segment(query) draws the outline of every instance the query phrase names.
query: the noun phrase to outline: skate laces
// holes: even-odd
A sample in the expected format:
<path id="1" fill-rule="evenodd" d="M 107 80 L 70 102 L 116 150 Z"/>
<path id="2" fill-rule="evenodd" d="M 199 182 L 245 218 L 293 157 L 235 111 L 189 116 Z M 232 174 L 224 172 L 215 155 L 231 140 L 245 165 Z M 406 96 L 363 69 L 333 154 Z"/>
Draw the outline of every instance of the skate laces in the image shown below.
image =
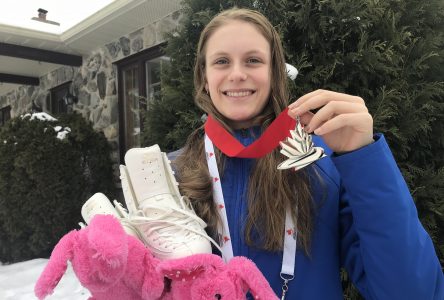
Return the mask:
<path id="1" fill-rule="evenodd" d="M 216 248 L 220 249 L 219 245 L 211 238 L 206 233 L 203 229 L 206 227 L 206 223 L 194 213 L 190 202 L 185 197 L 181 196 L 179 200 L 181 207 L 177 207 L 177 202 L 172 197 L 166 197 L 163 195 L 162 200 L 157 203 L 153 204 L 152 198 L 148 201 L 144 201 L 139 206 L 137 214 L 129 216 L 129 222 L 133 225 L 144 231 L 147 236 L 154 236 L 151 241 L 159 243 L 159 246 L 164 246 L 165 248 L 174 250 L 182 244 L 198 238 L 204 238 L 213 244 Z M 169 205 L 172 200 L 176 205 Z M 164 201 L 168 198 L 170 198 L 170 201 Z"/>

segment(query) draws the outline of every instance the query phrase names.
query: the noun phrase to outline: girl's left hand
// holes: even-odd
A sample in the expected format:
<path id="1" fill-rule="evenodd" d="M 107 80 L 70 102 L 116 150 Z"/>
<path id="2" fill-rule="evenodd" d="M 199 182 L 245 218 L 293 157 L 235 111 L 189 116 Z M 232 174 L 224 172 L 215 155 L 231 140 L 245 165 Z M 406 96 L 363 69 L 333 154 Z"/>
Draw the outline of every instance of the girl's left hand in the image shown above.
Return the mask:
<path id="1" fill-rule="evenodd" d="M 313 132 L 317 135 L 321 136 L 326 144 L 336 153 L 340 153 L 352 151 L 367 145 L 373 142 L 373 119 L 368 110 L 363 99 L 359 97 L 341 93 L 325 90 L 316 90 L 301 97 L 289 106 L 288 114 L 293 118 L 300 117 L 301 122 L 304 126 L 305 131 L 309 133 Z M 315 114 L 309 111 L 319 109 Z"/>

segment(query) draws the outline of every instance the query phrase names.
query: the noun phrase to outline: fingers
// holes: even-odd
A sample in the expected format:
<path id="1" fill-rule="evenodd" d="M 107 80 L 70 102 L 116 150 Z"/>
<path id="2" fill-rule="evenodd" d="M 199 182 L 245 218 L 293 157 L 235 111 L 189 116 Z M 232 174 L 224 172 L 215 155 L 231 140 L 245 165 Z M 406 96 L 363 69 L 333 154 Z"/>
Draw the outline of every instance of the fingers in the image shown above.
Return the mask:
<path id="1" fill-rule="evenodd" d="M 309 133 L 313 132 L 321 136 L 327 145 L 335 152 L 346 152 L 354 150 L 369 144 L 373 141 L 373 120 L 371 115 L 370 115 L 363 99 L 359 97 L 325 90 L 316 90 L 301 97 L 289 106 L 288 114 L 295 119 L 299 117 L 302 124 L 305 124 L 304 130 Z"/>
<path id="2" fill-rule="evenodd" d="M 289 106 L 289 112 L 297 116 L 301 115 L 307 111 L 316 109 L 321 107 L 332 101 L 338 101 L 350 103 L 357 103 L 363 105 L 365 108 L 365 103 L 363 99 L 359 97 L 341 93 L 331 91 L 323 90 L 316 90 L 301 97 L 296 101 Z"/>
<path id="3" fill-rule="evenodd" d="M 300 117 L 301 123 L 306 124 L 305 129 L 308 133 L 314 131 L 320 127 L 326 122 L 343 114 L 357 114 L 364 113 L 368 114 L 368 110 L 363 99 L 359 97 L 341 93 L 325 90 L 316 90 L 301 97 L 289 106 L 288 114 L 293 118 Z M 349 118 L 341 116 L 335 123 L 340 120 Z M 315 113 L 311 112 L 311 110 L 315 110 L 320 109 Z M 316 131 L 321 133 L 324 129 Z M 370 114 L 366 118 L 371 117 Z"/>
<path id="4" fill-rule="evenodd" d="M 360 113 L 342 114 L 327 121 L 320 126 L 315 129 L 314 133 L 318 135 L 324 135 L 339 129 L 346 127 L 353 128 L 354 131 L 369 135 L 368 136 L 370 140 L 374 134 L 368 130 L 373 128 L 373 120 L 370 114 L 364 112 Z"/>
<path id="5" fill-rule="evenodd" d="M 310 119 L 305 128 L 306 132 L 310 132 L 314 131 L 323 124 L 331 119 L 336 118 L 345 114 L 353 114 L 368 113 L 368 109 L 364 105 L 357 103 L 338 101 L 329 102 L 324 106 Z"/>

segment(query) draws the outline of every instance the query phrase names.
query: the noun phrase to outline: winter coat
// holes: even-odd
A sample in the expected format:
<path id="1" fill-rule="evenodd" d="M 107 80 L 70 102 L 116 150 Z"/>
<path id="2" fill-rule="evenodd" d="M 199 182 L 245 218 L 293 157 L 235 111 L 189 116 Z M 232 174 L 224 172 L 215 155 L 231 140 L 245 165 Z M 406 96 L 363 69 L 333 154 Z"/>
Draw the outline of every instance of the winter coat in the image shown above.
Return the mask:
<path id="1" fill-rule="evenodd" d="M 331 300 L 343 299 L 340 271 L 342 267 L 346 269 L 350 277 L 365 299 L 411 300 L 444 299 L 444 276 L 430 237 L 420 223 L 412 197 L 383 136 L 375 134 L 375 142 L 362 148 L 349 153 L 337 156 L 329 150 L 320 138 L 314 137 L 315 144 L 325 148 L 328 156 L 316 162 L 314 167 L 323 180 L 312 180 L 313 198 L 317 208 L 314 218 L 314 226 L 309 258 L 305 255 L 303 250 L 298 248 L 296 256 L 294 280 L 290 281 L 286 299 L 299 300 L 327 299 Z M 280 274 L 282 259 L 282 252 L 267 252 L 247 245 L 244 236 L 244 224 L 248 210 L 246 197 L 249 177 L 255 159 L 235 158 L 227 158 L 221 181 L 234 253 L 235 256 L 244 256 L 253 260 L 266 277 L 277 295 L 282 295 L 282 281 Z M 252 143 L 258 135 L 257 129 L 250 129 L 235 132 L 236 138 L 245 146 Z"/>

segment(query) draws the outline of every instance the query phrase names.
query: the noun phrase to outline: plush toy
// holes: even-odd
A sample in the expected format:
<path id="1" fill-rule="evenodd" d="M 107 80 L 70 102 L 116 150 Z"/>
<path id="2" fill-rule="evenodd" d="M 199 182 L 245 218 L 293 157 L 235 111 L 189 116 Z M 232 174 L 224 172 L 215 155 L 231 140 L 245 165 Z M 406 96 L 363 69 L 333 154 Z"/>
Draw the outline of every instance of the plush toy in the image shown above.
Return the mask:
<path id="1" fill-rule="evenodd" d="M 81 284 L 91 292 L 91 300 L 212 300 L 216 299 L 231 300 L 245 300 L 248 291 L 257 299 L 273 300 L 277 298 L 267 281 L 253 262 L 244 257 L 234 257 L 227 265 L 219 256 L 211 254 L 197 254 L 178 259 L 161 261 L 154 257 L 141 241 L 132 236 L 125 233 L 122 226 L 116 218 L 110 215 L 96 215 L 86 228 L 71 231 L 63 237 L 55 247 L 47 265 L 35 285 L 35 294 L 41 300 L 52 293 L 66 270 L 68 261 L 71 261 L 73 269 Z M 171 284 L 165 285 L 165 281 Z"/>
<path id="2" fill-rule="evenodd" d="M 252 261 L 244 257 L 233 257 L 227 265 L 218 255 L 208 254 L 197 254 L 185 258 L 163 261 L 158 265 L 157 270 L 171 280 L 171 288 L 169 293 L 162 299 L 187 300 L 245 300 L 247 292 L 251 293 L 254 299 L 273 300 L 278 298 L 263 275 Z"/>
<path id="3" fill-rule="evenodd" d="M 54 248 L 48 263 L 35 286 L 35 294 L 40 300 L 51 294 L 65 272 L 67 267 L 67 260 L 71 261 L 73 269 L 81 284 L 89 290 L 92 296 L 90 300 L 94 299 L 98 300 L 145 299 L 155 300 L 161 298 L 164 288 L 164 276 L 156 272 L 156 267 L 159 262 L 139 240 L 125 233 L 120 223 L 115 217 L 108 215 L 96 215 L 87 227 L 79 230 L 74 230 L 65 235 Z"/>

